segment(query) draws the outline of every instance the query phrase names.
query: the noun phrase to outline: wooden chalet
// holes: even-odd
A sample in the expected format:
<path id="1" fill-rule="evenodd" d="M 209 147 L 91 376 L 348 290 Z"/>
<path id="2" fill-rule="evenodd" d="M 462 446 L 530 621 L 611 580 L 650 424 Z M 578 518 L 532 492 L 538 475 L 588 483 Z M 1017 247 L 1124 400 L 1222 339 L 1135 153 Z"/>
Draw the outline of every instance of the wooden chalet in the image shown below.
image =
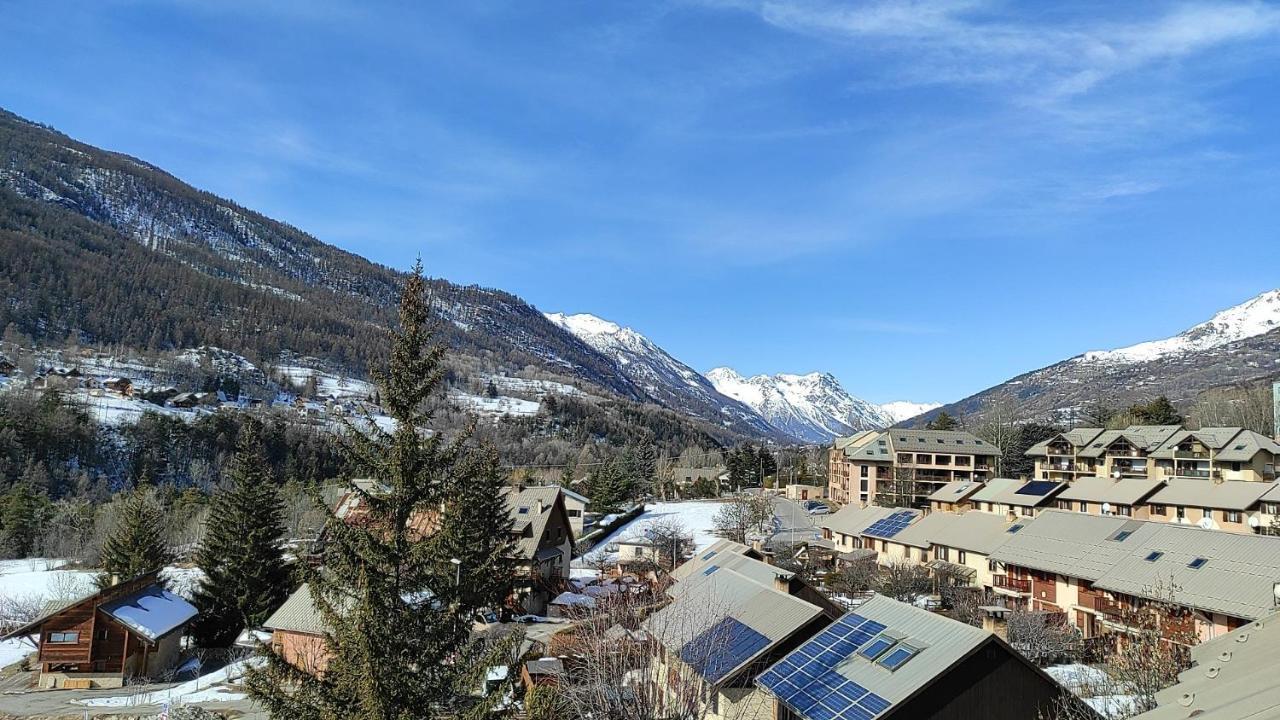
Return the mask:
<path id="1" fill-rule="evenodd" d="M 52 604 L 41 617 L 12 631 L 0 639 L 35 637 L 40 675 L 37 686 L 43 689 L 63 688 L 72 689 L 111 688 L 123 686 L 130 677 L 156 677 L 175 665 L 180 655 L 182 630 L 197 614 L 196 608 L 158 583 L 157 574 L 153 572 L 117 584 L 71 601 Z"/>

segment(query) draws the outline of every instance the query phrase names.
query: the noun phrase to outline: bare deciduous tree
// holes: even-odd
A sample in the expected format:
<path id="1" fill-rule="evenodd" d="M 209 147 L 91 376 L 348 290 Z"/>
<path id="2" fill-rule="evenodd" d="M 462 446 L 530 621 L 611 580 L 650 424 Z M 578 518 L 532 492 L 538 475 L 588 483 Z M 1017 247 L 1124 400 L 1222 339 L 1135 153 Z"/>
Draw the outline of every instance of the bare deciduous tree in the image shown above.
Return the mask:
<path id="1" fill-rule="evenodd" d="M 773 506 L 769 498 L 761 494 L 748 493 L 733 496 L 724 503 L 716 514 L 713 521 L 718 532 L 725 537 L 736 542 L 746 543 L 748 535 L 752 533 L 763 533 L 774 516 Z"/>
<path id="2" fill-rule="evenodd" d="M 932 588 L 932 582 L 927 568 L 919 563 L 903 560 L 897 560 L 880 567 L 874 580 L 874 589 L 881 594 L 909 604 L 915 602 L 919 597 L 929 594 Z"/>
<path id="3" fill-rule="evenodd" d="M 1020 611 L 1009 614 L 1007 628 L 1008 642 L 1025 657 L 1038 665 L 1074 661 L 1080 657 L 1083 647 L 1083 639 L 1077 629 L 1068 622 L 1063 614 L 1041 611 Z"/>

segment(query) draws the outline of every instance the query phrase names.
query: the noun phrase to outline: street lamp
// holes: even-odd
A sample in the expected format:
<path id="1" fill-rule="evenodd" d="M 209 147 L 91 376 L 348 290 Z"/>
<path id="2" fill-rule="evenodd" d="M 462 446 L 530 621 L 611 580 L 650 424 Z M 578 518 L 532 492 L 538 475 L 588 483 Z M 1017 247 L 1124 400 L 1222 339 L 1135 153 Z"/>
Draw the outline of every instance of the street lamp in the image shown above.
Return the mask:
<path id="1" fill-rule="evenodd" d="M 449 562 L 455 566 L 455 587 L 458 587 L 460 584 L 460 572 L 462 561 L 457 558 L 451 558 Z"/>

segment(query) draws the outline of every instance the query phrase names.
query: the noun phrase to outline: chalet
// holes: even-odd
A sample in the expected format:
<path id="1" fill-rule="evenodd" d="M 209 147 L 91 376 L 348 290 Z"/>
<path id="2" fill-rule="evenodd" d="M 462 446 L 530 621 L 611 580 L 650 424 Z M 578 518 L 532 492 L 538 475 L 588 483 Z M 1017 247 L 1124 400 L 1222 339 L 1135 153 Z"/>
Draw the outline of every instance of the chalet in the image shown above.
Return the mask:
<path id="1" fill-rule="evenodd" d="M 38 686 L 43 689 L 62 688 L 88 689 L 122 687 L 130 678 L 159 676 L 176 664 L 180 653 L 182 630 L 197 614 L 196 608 L 158 583 L 156 573 L 150 573 L 48 608 L 39 618 L 12 631 L 1 639 L 37 637 Z"/>
<path id="2" fill-rule="evenodd" d="M 129 378 L 123 377 L 110 377 L 102 381 L 102 387 L 106 390 L 125 397 L 132 396 L 133 392 L 133 383 Z"/>
<path id="3" fill-rule="evenodd" d="M 309 585 L 303 584 L 264 622 L 263 629 L 271 633 L 270 643 L 273 649 L 284 660 L 308 673 L 320 673 L 324 671 L 330 658 L 325 638 L 327 627 L 313 601 Z"/>
<path id="4" fill-rule="evenodd" d="M 0 356 L 0 376 L 5 376 L 12 375 L 18 367 L 6 357 Z"/>
<path id="5" fill-rule="evenodd" d="M 1071 697 L 1058 683 L 994 634 L 877 594 L 759 674 L 756 683 L 777 705 L 768 716 L 780 720 L 828 720 L 834 718 L 876 718 L 880 720 L 951 720 L 955 718 L 981 718 L 985 720 L 1021 720 L 1046 716 L 1060 699 Z M 1072 717 L 1098 717 L 1081 702 Z"/>
<path id="6" fill-rule="evenodd" d="M 536 686 L 556 686 L 565 672 L 564 664 L 559 658 L 551 657 L 545 657 L 527 661 L 522 668 L 521 677 L 522 683 L 527 691 Z"/>

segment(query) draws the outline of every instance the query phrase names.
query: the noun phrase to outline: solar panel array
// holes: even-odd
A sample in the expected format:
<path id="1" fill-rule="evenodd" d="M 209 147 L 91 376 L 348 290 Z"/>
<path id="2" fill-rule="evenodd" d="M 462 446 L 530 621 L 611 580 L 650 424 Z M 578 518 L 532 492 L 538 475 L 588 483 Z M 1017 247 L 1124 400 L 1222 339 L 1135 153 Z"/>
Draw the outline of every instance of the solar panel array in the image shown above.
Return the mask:
<path id="1" fill-rule="evenodd" d="M 808 720 L 870 720 L 887 710 L 891 705 L 888 701 L 836 672 L 835 668 L 885 628 L 883 624 L 849 613 L 759 676 L 757 682 L 793 711 Z"/>
<path id="2" fill-rule="evenodd" d="M 911 524 L 917 515 L 916 511 L 901 511 L 892 514 L 872 524 L 865 530 L 863 534 L 884 538 L 892 538 Z"/>
<path id="3" fill-rule="evenodd" d="M 1048 481 L 1041 480 L 1037 481 L 1030 481 L 1016 491 L 1015 494 L 1038 496 L 1044 496 L 1050 492 L 1060 484 L 1055 481 Z"/>
<path id="4" fill-rule="evenodd" d="M 769 645 L 769 638 L 733 618 L 725 618 L 715 625 L 696 636 L 680 649 L 680 658 L 709 683 L 717 683 L 738 667 Z"/>

